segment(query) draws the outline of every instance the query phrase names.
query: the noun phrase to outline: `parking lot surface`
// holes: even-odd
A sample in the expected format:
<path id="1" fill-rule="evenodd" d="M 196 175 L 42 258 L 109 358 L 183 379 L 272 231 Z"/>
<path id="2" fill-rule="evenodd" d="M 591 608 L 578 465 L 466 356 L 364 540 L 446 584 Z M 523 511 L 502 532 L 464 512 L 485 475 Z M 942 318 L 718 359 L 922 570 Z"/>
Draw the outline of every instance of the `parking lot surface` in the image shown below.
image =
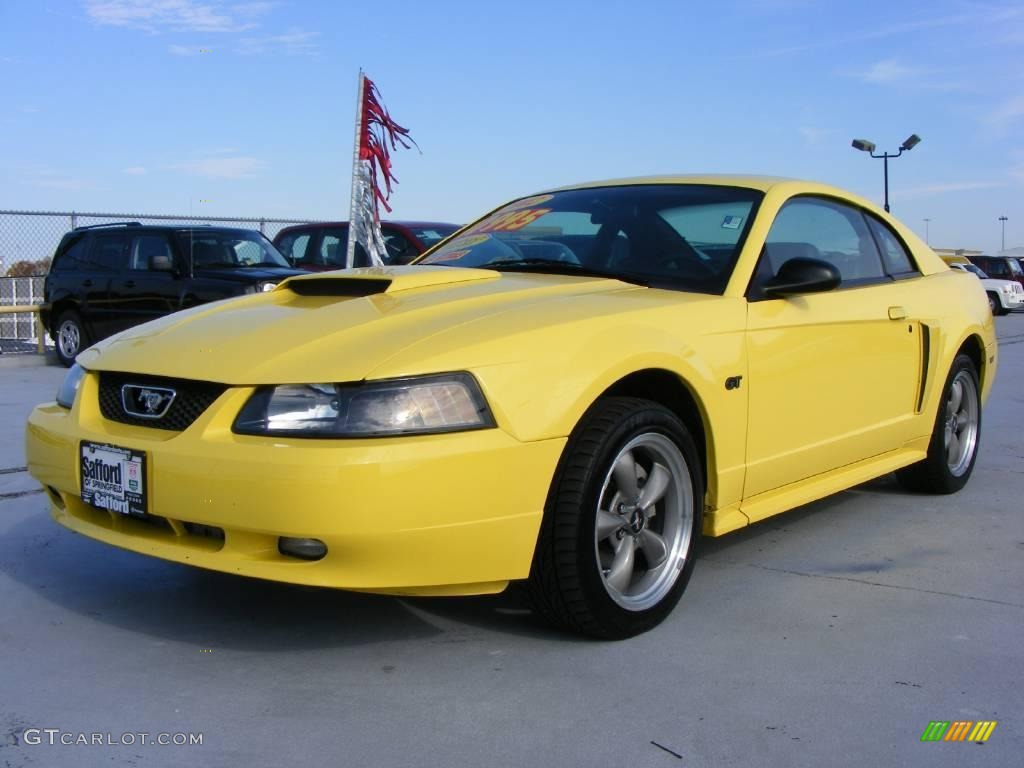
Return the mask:
<path id="1" fill-rule="evenodd" d="M 35 402 L 51 398 L 65 371 L 54 366 L 0 369 L 0 766 L 278 766 L 282 765 L 499 767 L 506 766 L 1020 766 L 1024 743 L 1024 514 L 1024 313 L 996 320 L 1001 342 L 1001 368 L 983 418 L 981 453 L 972 480 L 960 494 L 940 498 L 907 494 L 889 476 L 715 540 L 706 540 L 691 583 L 676 611 L 655 631 L 619 644 L 595 642 L 553 632 L 531 614 L 518 590 L 488 598 L 412 600 L 294 587 L 206 572 L 119 551 L 68 532 L 49 520 L 42 494 L 23 470 L 23 423 Z M 922 732 L 933 721 L 998 721 L 988 742 L 921 742 Z M 202 745 L 150 744 L 160 735 L 201 734 Z"/>

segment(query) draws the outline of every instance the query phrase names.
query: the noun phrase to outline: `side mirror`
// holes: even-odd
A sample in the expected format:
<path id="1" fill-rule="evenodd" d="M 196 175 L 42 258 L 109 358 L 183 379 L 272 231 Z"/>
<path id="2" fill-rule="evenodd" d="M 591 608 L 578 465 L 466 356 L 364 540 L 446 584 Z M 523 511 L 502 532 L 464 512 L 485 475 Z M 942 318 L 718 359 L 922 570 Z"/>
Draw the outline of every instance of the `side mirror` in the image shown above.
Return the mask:
<path id="1" fill-rule="evenodd" d="M 783 264 L 775 276 L 763 284 L 762 288 L 765 297 L 783 297 L 794 294 L 824 292 L 836 288 L 841 282 L 841 276 L 837 268 L 831 264 L 819 259 L 803 257 L 790 258 Z"/>

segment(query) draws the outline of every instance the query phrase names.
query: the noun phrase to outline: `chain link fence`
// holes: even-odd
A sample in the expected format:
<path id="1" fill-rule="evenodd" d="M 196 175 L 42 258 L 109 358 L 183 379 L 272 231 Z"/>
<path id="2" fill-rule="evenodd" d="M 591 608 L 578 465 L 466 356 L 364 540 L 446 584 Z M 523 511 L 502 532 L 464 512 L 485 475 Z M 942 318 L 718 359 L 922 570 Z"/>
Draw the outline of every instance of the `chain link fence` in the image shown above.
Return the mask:
<path id="1" fill-rule="evenodd" d="M 142 224 L 220 225 L 258 230 L 271 239 L 285 226 L 316 221 L 309 219 L 286 219 L 259 217 L 218 217 L 165 214 L 95 213 L 0 210 L 0 306 L 35 305 L 43 302 L 43 280 L 54 252 L 63 235 L 75 227 L 130 221 Z M 0 353 L 34 351 L 37 339 L 33 315 L 29 313 L 0 314 Z"/>

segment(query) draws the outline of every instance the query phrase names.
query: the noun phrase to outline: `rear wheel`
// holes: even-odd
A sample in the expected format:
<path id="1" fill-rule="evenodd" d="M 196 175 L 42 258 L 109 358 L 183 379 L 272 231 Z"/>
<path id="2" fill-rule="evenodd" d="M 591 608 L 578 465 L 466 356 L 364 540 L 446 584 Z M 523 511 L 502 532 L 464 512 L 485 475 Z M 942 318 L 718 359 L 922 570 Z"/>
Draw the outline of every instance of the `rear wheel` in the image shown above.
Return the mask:
<path id="1" fill-rule="evenodd" d="M 55 347 L 58 358 L 65 367 L 70 367 L 74 362 L 75 357 L 88 345 L 88 336 L 81 318 L 75 311 L 67 310 L 60 315 L 55 326 Z"/>
<path id="2" fill-rule="evenodd" d="M 559 626 L 598 638 L 621 639 L 641 633 L 659 624 L 677 603 L 692 573 L 696 543 L 700 532 L 703 497 L 702 471 L 694 443 L 684 424 L 674 414 L 654 402 L 631 398 L 606 398 L 595 405 L 573 433 L 551 489 L 528 586 L 539 611 Z"/>
<path id="3" fill-rule="evenodd" d="M 974 468 L 981 436 L 981 407 L 979 382 L 974 364 L 969 356 L 961 354 L 956 357 L 945 384 L 927 455 L 922 461 L 898 471 L 897 478 L 907 489 L 924 492 L 946 494 L 960 490 L 967 482 Z"/>
<path id="4" fill-rule="evenodd" d="M 1010 310 L 1003 308 L 1003 307 L 997 295 L 991 292 L 987 294 L 990 307 L 992 314 L 998 316 L 1002 316 L 1008 314 Z"/>

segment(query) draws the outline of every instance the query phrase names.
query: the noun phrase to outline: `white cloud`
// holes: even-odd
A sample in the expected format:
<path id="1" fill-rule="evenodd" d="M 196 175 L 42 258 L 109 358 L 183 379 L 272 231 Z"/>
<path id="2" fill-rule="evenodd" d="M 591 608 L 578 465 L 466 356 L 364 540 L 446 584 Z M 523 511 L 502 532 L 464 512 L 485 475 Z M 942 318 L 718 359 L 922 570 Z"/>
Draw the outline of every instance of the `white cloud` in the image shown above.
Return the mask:
<path id="1" fill-rule="evenodd" d="M 137 166 L 129 167 L 124 169 L 123 173 L 130 175 L 144 175 L 147 173 L 147 169 L 143 167 Z"/>
<path id="2" fill-rule="evenodd" d="M 35 180 L 30 182 L 32 186 L 43 188 L 74 191 L 90 188 L 93 186 L 84 180 L 75 178 L 44 178 Z"/>
<path id="3" fill-rule="evenodd" d="M 263 161 L 252 157 L 239 156 L 235 157 L 208 157 L 173 167 L 190 174 L 201 176 L 211 179 L 236 179 L 251 178 L 264 165 Z"/>
<path id="4" fill-rule="evenodd" d="M 96 24 L 137 28 L 156 33 L 165 30 L 207 32 L 227 32 L 244 30 L 256 26 L 254 19 L 270 10 L 271 3 L 255 2 L 230 5 L 214 0 L 203 1 L 199 0 L 86 0 L 86 12 Z"/>
<path id="5" fill-rule="evenodd" d="M 895 59 L 887 59 L 875 63 L 868 70 L 857 75 L 861 79 L 868 83 L 889 84 L 908 80 L 919 74 L 919 70 L 905 66 Z"/>
<path id="6" fill-rule="evenodd" d="M 822 129 L 810 126 L 802 126 L 797 129 L 807 143 L 812 144 L 818 143 L 827 132 Z"/>
<path id="7" fill-rule="evenodd" d="M 274 51 L 281 51 L 290 55 L 314 55 L 320 52 L 316 39 L 320 33 L 293 29 L 281 35 L 243 38 L 239 40 L 235 48 L 236 53 L 244 55 L 251 55 L 262 54 Z"/>
<path id="8" fill-rule="evenodd" d="M 984 118 L 984 122 L 999 130 L 1008 129 L 1011 125 L 1024 118 L 1024 96 L 1014 96 L 1004 101 L 991 113 Z"/>
<path id="9" fill-rule="evenodd" d="M 170 45 L 168 48 L 169 52 L 175 55 L 187 57 L 195 55 L 199 52 L 197 48 L 192 48 L 180 45 Z"/>

